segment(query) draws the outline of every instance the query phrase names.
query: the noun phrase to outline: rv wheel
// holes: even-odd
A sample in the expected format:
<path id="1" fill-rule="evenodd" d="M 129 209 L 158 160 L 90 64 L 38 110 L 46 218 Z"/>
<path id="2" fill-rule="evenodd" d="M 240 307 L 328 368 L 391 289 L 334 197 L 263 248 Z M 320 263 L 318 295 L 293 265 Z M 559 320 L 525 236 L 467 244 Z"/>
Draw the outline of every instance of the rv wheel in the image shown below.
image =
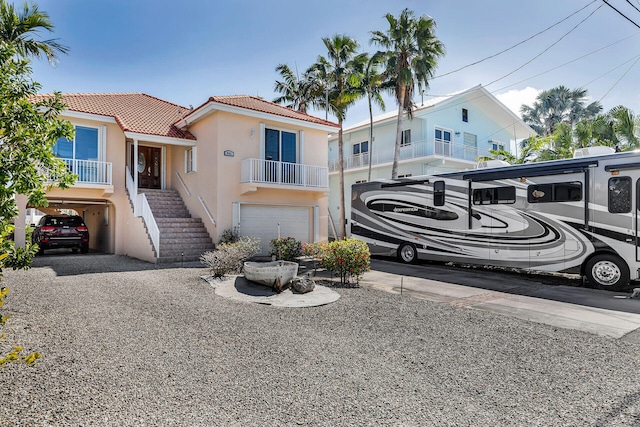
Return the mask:
<path id="1" fill-rule="evenodd" d="M 591 258 L 586 265 L 585 272 L 588 280 L 591 284 L 595 285 L 601 289 L 619 290 L 625 287 L 629 282 L 630 275 L 629 270 L 625 262 L 617 256 L 608 254 L 600 254 Z"/>
<path id="2" fill-rule="evenodd" d="M 403 262 L 409 264 L 416 262 L 417 258 L 417 252 L 415 246 L 409 243 L 402 243 L 398 249 L 397 254 L 399 259 Z"/>

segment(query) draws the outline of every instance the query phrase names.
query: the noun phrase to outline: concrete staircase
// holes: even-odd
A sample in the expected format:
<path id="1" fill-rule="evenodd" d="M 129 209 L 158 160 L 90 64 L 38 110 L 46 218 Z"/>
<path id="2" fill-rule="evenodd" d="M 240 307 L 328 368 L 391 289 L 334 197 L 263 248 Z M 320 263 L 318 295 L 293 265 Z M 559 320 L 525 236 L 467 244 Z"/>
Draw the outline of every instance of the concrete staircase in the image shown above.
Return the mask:
<path id="1" fill-rule="evenodd" d="M 158 190 L 140 189 L 145 195 L 160 231 L 160 257 L 156 259 L 158 263 L 164 263 L 199 260 L 201 254 L 214 249 L 214 244 L 201 219 L 192 217 L 177 190 Z"/>

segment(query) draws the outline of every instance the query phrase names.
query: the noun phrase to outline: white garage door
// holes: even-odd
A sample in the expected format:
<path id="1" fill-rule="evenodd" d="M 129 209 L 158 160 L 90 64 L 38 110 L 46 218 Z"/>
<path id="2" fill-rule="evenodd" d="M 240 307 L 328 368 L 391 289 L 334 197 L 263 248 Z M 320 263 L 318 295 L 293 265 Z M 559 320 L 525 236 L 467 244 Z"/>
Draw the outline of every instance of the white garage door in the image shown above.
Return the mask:
<path id="1" fill-rule="evenodd" d="M 311 226 L 311 208 L 307 207 L 285 207 L 254 205 L 240 205 L 240 234 L 243 236 L 252 236 L 261 239 L 262 255 L 267 255 L 270 249 L 269 242 L 278 237 L 278 223 L 280 230 L 280 237 L 292 237 L 302 242 L 308 242 L 312 241 L 311 236 L 312 231 Z"/>

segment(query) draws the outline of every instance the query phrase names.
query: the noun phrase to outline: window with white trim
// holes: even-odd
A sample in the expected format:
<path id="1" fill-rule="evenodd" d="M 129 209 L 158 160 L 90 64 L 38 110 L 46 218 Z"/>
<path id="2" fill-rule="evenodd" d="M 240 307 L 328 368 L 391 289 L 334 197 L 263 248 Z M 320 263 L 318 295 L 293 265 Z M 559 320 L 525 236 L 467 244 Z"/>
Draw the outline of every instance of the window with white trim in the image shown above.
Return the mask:
<path id="1" fill-rule="evenodd" d="M 184 157 L 184 173 L 191 173 L 196 171 L 196 147 L 191 147 L 186 149 L 185 148 Z"/>
<path id="2" fill-rule="evenodd" d="M 96 127 L 80 126 L 75 126 L 75 134 L 73 139 L 69 140 L 65 138 L 59 138 L 53 146 L 53 152 L 55 156 L 65 159 L 84 160 L 89 160 L 96 161 L 100 159 L 100 129 Z"/>
<path id="3" fill-rule="evenodd" d="M 407 129 L 402 131 L 401 144 L 401 146 L 407 146 L 411 144 L 411 129 Z"/>
<path id="4" fill-rule="evenodd" d="M 495 141 L 492 141 L 491 144 L 492 147 L 491 150 L 496 151 L 505 151 L 505 147 L 504 143 L 499 142 Z"/>
<path id="5" fill-rule="evenodd" d="M 368 145 L 368 141 L 364 141 L 359 143 L 353 144 L 353 155 L 357 155 L 365 153 L 368 153 L 369 150 Z"/>

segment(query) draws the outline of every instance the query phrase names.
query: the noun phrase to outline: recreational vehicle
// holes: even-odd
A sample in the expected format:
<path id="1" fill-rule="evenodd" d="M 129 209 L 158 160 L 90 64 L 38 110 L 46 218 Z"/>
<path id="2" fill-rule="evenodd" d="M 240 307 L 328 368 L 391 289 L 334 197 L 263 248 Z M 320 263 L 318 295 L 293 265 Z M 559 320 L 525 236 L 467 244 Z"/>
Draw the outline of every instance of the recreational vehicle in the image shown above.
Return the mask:
<path id="1" fill-rule="evenodd" d="M 368 243 L 372 254 L 395 255 L 403 262 L 411 263 L 419 259 L 478 265 L 499 266 L 524 270 L 581 274 L 594 286 L 614 290 L 624 289 L 631 280 L 640 280 L 640 152 L 617 153 L 589 156 L 589 150 L 582 150 L 572 159 L 568 159 L 519 165 L 487 164 L 482 168 L 445 174 L 361 183 L 352 186 L 351 235 Z"/>

